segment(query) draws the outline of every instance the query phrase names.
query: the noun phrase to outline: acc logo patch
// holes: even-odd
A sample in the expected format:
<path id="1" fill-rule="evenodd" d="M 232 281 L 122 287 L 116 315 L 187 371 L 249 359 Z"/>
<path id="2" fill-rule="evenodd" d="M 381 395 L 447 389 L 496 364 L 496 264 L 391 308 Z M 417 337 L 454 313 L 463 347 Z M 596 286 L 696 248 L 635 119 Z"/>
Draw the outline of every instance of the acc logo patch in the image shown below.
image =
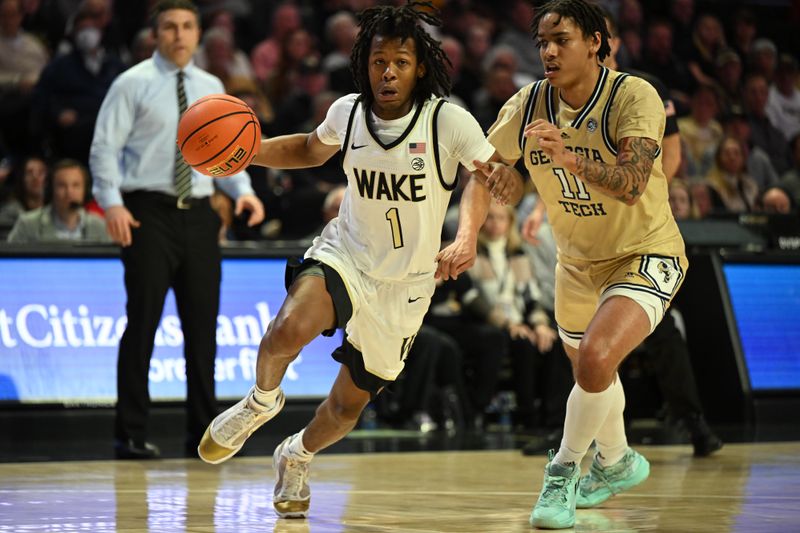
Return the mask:
<path id="1" fill-rule="evenodd" d="M 419 171 L 423 169 L 424 169 L 425 165 L 423 158 L 419 157 L 414 157 L 411 162 L 411 166 L 415 171 Z"/>
<path id="2" fill-rule="evenodd" d="M 587 129 L 590 133 L 592 133 L 596 130 L 598 125 L 597 121 L 593 118 L 589 118 L 586 125 Z"/>

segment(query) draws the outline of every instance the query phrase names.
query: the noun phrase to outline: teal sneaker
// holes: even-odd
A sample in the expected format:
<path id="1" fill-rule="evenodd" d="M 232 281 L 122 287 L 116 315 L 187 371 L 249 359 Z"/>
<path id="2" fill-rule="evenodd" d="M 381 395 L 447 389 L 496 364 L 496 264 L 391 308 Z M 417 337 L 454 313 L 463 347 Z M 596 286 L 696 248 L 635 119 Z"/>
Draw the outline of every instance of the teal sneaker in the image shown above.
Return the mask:
<path id="1" fill-rule="evenodd" d="M 648 478 L 650 471 L 649 462 L 640 454 L 630 448 L 618 463 L 604 468 L 599 462 L 596 454 L 588 475 L 581 477 L 577 493 L 577 507 L 582 509 L 596 507 L 618 493 L 629 489 L 641 483 Z"/>
<path id="2" fill-rule="evenodd" d="M 549 462 L 545 467 L 545 471 L 542 490 L 530 516 L 530 525 L 537 528 L 554 529 L 563 529 L 572 527 L 575 523 L 577 485 L 580 477 L 580 470 L 578 465 L 568 466 L 553 462 L 554 450 L 549 450 L 548 455 Z"/>

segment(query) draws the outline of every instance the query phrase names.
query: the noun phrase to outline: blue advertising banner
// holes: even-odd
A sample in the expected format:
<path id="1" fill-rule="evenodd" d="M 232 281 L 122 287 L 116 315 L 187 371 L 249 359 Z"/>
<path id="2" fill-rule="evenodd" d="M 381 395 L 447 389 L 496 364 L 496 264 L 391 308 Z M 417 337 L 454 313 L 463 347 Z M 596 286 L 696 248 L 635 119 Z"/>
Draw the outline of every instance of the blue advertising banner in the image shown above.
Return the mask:
<path id="1" fill-rule="evenodd" d="M 724 264 L 723 269 L 752 390 L 800 389 L 800 328 L 797 321 L 800 316 L 800 265 L 760 264 L 734 264 Z"/>
<path id="2" fill-rule="evenodd" d="M 117 346 L 126 324 L 123 270 L 119 258 L 35 258 L 1 257 L 0 262 L 0 401 L 51 402 L 70 404 L 106 404 L 115 402 Z M 241 398 L 254 383 L 257 349 L 263 334 L 285 298 L 284 277 L 285 260 L 278 258 L 224 258 L 221 307 L 217 323 L 216 385 L 218 398 Z M 185 399 L 185 372 L 182 334 L 173 296 L 170 291 L 156 336 L 150 371 L 150 390 L 153 400 Z M 283 386 L 288 397 L 326 396 L 340 366 L 329 355 L 342 341 L 338 332 L 333 338 L 320 337 L 307 346 L 288 370 Z"/>

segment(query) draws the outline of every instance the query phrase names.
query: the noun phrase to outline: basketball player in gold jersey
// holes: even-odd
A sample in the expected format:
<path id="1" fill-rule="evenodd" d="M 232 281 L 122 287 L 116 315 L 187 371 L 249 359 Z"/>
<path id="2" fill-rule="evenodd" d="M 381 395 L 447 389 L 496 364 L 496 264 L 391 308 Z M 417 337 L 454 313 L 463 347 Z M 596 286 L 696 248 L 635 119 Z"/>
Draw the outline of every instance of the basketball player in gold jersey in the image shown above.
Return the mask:
<path id="1" fill-rule="evenodd" d="M 576 507 L 591 507 L 646 480 L 650 463 L 627 445 L 623 419 L 625 400 L 617 369 L 624 358 L 650 334 L 659 322 L 682 281 L 688 265 L 683 242 L 668 205 L 667 182 L 663 173 L 660 147 L 665 125 L 665 109 L 655 89 L 642 79 L 600 66 L 609 52 L 608 31 L 600 8 L 584 0 L 552 0 L 538 9 L 532 27 L 545 69 L 545 79 L 524 87 L 504 105 L 488 137 L 506 163 L 522 158 L 546 207 L 558 248 L 556 275 L 556 318 L 561 336 L 571 360 L 576 383 L 568 400 L 563 439 L 557 453 L 550 453 L 541 494 L 530 516 L 531 526 L 549 528 L 573 527 Z M 594 440 L 597 448 L 589 474 L 580 479 L 580 462 Z"/>

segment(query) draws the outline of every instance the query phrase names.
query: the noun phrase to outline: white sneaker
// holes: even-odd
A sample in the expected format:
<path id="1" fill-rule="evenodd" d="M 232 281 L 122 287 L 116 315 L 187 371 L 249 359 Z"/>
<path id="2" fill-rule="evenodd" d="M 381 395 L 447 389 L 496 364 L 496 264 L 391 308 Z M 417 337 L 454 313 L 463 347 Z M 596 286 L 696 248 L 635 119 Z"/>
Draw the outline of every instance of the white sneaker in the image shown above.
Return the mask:
<path id="1" fill-rule="evenodd" d="M 211 464 L 218 464 L 228 459 L 237 453 L 242 447 L 247 438 L 261 426 L 279 413 L 284 405 L 285 397 L 282 391 L 278 395 L 275 405 L 269 409 L 258 404 L 254 398 L 254 387 L 248 394 L 239 402 L 216 417 L 206 430 L 197 449 L 199 457 L 204 461 Z"/>
<path id="2" fill-rule="evenodd" d="M 273 466 L 276 477 L 276 484 L 274 489 L 273 506 L 278 516 L 282 518 L 307 518 L 310 501 L 310 489 L 308 485 L 309 469 L 309 463 L 292 459 L 288 453 L 289 442 L 295 436 L 290 436 L 281 443 L 275 450 L 273 456 Z"/>

